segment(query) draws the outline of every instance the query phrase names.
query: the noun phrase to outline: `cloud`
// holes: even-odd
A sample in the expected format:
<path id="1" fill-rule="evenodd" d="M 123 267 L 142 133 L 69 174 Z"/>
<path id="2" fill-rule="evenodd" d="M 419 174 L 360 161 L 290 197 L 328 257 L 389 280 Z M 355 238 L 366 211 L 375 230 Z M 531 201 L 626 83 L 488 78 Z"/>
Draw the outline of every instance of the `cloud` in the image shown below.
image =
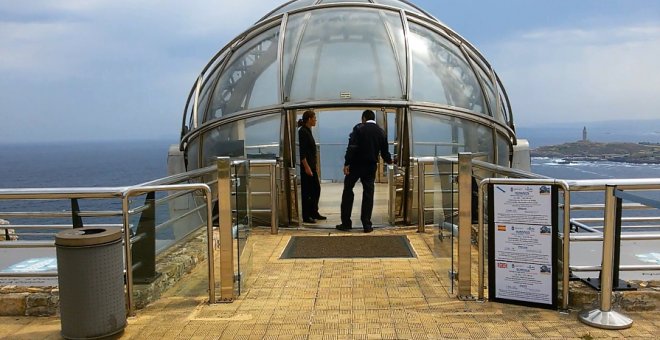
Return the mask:
<path id="1" fill-rule="evenodd" d="M 0 116 L 4 122 L 0 126 L 0 142 L 48 140 L 139 138 L 168 135 L 177 136 L 183 107 L 189 90 L 198 74 L 215 53 L 238 34 L 246 30 L 263 15 L 279 5 L 281 0 L 204 1 L 146 0 L 139 1 L 119 0 L 32 0 L 0 3 L 0 82 Z M 17 115 L 27 119 L 8 119 Z"/>
<path id="2" fill-rule="evenodd" d="M 623 119 L 650 119 L 660 117 L 660 97 L 657 92 L 660 86 L 660 23 L 637 23 L 629 26 L 572 28 L 526 32 L 489 46 L 490 61 L 503 80 L 513 106 L 515 120 L 521 125 L 574 120 L 593 121 Z"/>

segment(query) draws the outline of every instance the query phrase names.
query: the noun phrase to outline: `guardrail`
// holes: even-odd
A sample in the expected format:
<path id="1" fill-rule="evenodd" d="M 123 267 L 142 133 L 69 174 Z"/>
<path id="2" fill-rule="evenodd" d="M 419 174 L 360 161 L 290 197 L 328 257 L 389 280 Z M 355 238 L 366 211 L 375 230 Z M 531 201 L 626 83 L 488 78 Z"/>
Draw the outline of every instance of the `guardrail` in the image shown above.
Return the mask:
<path id="1" fill-rule="evenodd" d="M 660 209 L 657 201 L 635 193 L 642 191 L 660 192 L 660 179 L 563 180 L 550 178 L 526 171 L 504 167 L 481 160 L 482 154 L 466 153 L 459 153 L 458 158 L 446 157 L 432 157 L 412 158 L 411 163 L 413 187 L 418 191 L 412 198 L 417 201 L 418 231 L 422 232 L 428 223 L 422 216 L 426 213 L 440 209 L 449 212 L 458 213 L 458 249 L 456 253 L 458 270 L 458 298 L 467 300 L 475 299 L 472 294 L 472 228 L 476 224 L 478 252 L 478 299 L 483 301 L 485 285 L 484 203 L 485 195 L 484 187 L 488 184 L 506 184 L 519 183 L 558 186 L 563 202 L 556 208 L 563 211 L 560 234 L 563 247 L 561 253 L 566 265 L 562 266 L 561 297 L 561 309 L 566 310 L 568 306 L 569 294 L 569 279 L 573 272 L 596 271 L 601 272 L 601 277 L 608 276 L 608 280 L 617 283 L 619 271 L 660 271 L 660 265 L 619 265 L 619 246 L 621 241 L 644 240 L 660 240 L 660 233 L 646 231 L 660 229 L 660 219 L 659 215 L 642 217 L 623 216 L 621 212 L 626 211 Z M 605 231 L 610 223 L 614 223 L 614 245 L 611 262 L 604 261 L 599 265 L 570 265 L 570 242 L 586 242 L 603 241 L 603 253 L 607 254 L 609 245 Z M 442 194 L 457 195 L 457 208 L 454 201 L 442 207 L 435 205 L 429 208 L 425 201 L 438 190 L 427 186 L 427 178 L 431 177 L 435 180 L 442 176 L 453 179 L 442 183 Z M 603 195 L 606 199 L 603 204 L 571 204 L 572 194 L 590 192 Z M 616 207 L 608 207 L 606 195 L 608 186 L 614 186 L 618 202 Z M 578 211 L 602 212 L 605 217 L 575 217 Z M 438 162 L 452 162 L 457 171 L 439 171 Z M 603 302 L 611 298 L 612 287 L 601 286 L 602 291 L 610 291 L 602 295 Z M 609 211 L 616 211 L 615 222 L 606 222 Z M 621 223 L 629 230 L 634 229 L 634 234 L 621 234 Z M 609 306 L 603 305 L 600 309 L 609 313 Z M 590 234 L 577 235 L 577 231 L 586 231 Z M 425 168 L 433 163 L 432 172 Z M 393 208 L 390 202 L 390 217 Z M 473 209 L 477 209 L 478 213 L 474 214 Z M 394 195 L 390 191 L 390 200 Z"/>
<path id="2" fill-rule="evenodd" d="M 461 153 L 459 157 L 459 248 L 458 252 L 459 272 L 470 273 L 470 236 L 472 224 L 470 218 L 472 205 L 471 200 L 470 182 L 476 171 L 480 170 L 491 175 L 479 182 L 478 201 L 478 276 L 478 299 L 484 300 L 484 235 L 484 209 L 485 187 L 489 184 L 533 184 L 558 186 L 563 193 L 563 203 L 555 209 L 563 209 L 562 256 L 565 264 L 562 269 L 562 309 L 568 309 L 569 287 L 569 279 L 572 271 L 601 271 L 601 307 L 595 310 L 582 312 L 579 317 L 584 323 L 597 327 L 618 329 L 628 327 L 633 321 L 611 310 L 611 302 L 613 283 L 618 278 L 618 270 L 634 270 L 655 271 L 660 270 L 660 265 L 619 265 L 619 242 L 630 240 L 660 240 L 660 233 L 647 233 L 621 235 L 621 224 L 628 222 L 641 222 L 658 223 L 660 217 L 622 217 L 622 212 L 628 209 L 660 209 L 659 201 L 634 194 L 639 191 L 660 192 L 660 178 L 638 179 L 584 180 L 557 180 L 524 171 L 512 169 L 472 159 L 473 155 L 469 153 Z M 570 266 L 570 242 L 603 241 L 603 256 L 601 265 L 583 266 Z M 586 191 L 599 192 L 604 193 L 604 205 L 571 205 L 571 193 Z M 597 210 L 604 209 L 604 218 L 571 219 L 572 210 Z M 459 275 L 459 297 L 471 298 L 471 275 Z M 599 233 L 595 235 L 575 235 L 570 232 L 579 230 Z M 604 221 L 603 227 L 589 227 L 586 222 Z M 638 228 L 660 228 L 657 223 L 644 226 L 629 226 Z M 621 203 L 624 199 L 632 202 L 625 205 Z M 497 176 L 504 176 L 508 178 L 493 178 Z"/>
<path id="3" fill-rule="evenodd" d="M 88 226 L 101 227 L 122 227 L 124 235 L 124 243 L 132 246 L 125 247 L 125 268 L 131 268 L 131 270 L 125 270 L 127 289 L 126 296 L 129 314 L 133 312 L 132 296 L 133 292 L 133 273 L 141 268 L 154 266 L 150 265 L 153 261 L 143 257 L 137 263 L 133 263 L 132 245 L 145 237 L 140 235 L 131 238 L 132 230 L 129 220 L 130 216 L 144 211 L 144 206 L 131 209 L 129 199 L 137 195 L 151 192 L 164 191 L 190 192 L 192 190 L 205 190 L 207 201 L 211 199 L 210 188 L 204 184 L 179 184 L 175 185 L 143 185 L 131 187 L 83 188 L 56 188 L 34 189 L 0 189 L 0 200 L 4 201 L 11 200 L 66 200 L 89 199 L 117 199 L 122 201 L 122 211 L 116 212 L 105 212 L 99 215 L 92 212 L 73 212 L 70 216 L 96 216 L 123 216 L 123 224 L 92 224 Z M 54 239 L 40 241 L 14 241 L 0 242 L 0 248 L 55 248 Z M 60 212 L 34 211 L 36 212 L 1 212 L 0 216 L 15 218 L 29 218 L 33 217 L 44 218 L 60 217 L 64 214 Z M 57 271 L 36 272 L 12 272 L 0 273 L 0 277 L 57 277 Z M 54 230 L 68 229 L 74 226 L 62 225 L 21 225 L 9 224 L 4 227 L 35 230 L 43 229 Z M 54 236 L 54 234 L 39 233 L 48 236 Z M 27 235 L 34 235 L 32 232 Z"/>
<path id="4" fill-rule="evenodd" d="M 0 249 L 55 248 L 54 238 L 57 231 L 79 227 L 122 227 L 124 235 L 125 267 L 126 278 L 128 313 L 132 314 L 134 310 L 133 296 L 134 284 L 153 282 L 158 274 L 155 269 L 156 256 L 170 247 L 188 239 L 189 235 L 205 225 L 207 231 L 208 251 L 209 301 L 216 302 L 214 240 L 220 245 L 220 284 L 222 301 L 234 300 L 234 282 L 233 239 L 237 233 L 232 224 L 235 219 L 238 227 L 239 215 L 250 217 L 250 182 L 267 177 L 266 191 L 274 192 L 276 185 L 277 162 L 273 160 L 253 160 L 255 167 L 266 167 L 266 175 L 257 173 L 254 178 L 250 176 L 250 160 L 232 160 L 228 158 L 219 158 L 216 165 L 131 186 L 107 187 L 51 188 L 0 189 L 0 204 L 10 202 L 0 212 L 0 217 L 19 222 L 3 224 L 2 229 L 29 230 L 15 234 L 21 237 L 38 237 L 45 240 L 13 240 L 0 243 Z M 57 277 L 57 271 L 0 272 L 0 277 Z M 271 194 L 267 203 L 272 232 L 277 233 L 278 215 L 277 194 Z M 80 209 L 80 202 L 91 200 L 109 200 L 101 206 L 113 206 L 119 201 L 121 208 L 116 210 L 104 210 Z M 169 228 L 175 239 L 166 242 L 156 249 L 156 234 Z M 31 211 L 6 211 L 13 207 L 26 207 L 15 203 L 24 199 L 36 203 Z M 100 218 L 118 219 L 117 223 L 83 223 L 83 219 Z M 169 206 L 169 215 L 157 219 L 156 206 Z M 48 219 L 49 223 L 19 223 L 31 219 Z M 213 221 L 218 221 L 219 239 L 214 239 Z M 135 204 L 135 200 L 145 195 L 144 204 Z M 196 192 L 202 191 L 203 201 L 198 201 Z M 70 223 L 52 224 L 66 218 Z M 70 201 L 71 210 L 62 210 L 61 206 L 68 206 Z M 268 196 L 258 190 L 255 195 Z M 140 216 L 139 221 L 134 221 L 133 216 Z M 248 219 L 245 228 L 252 227 Z M 245 200 L 238 203 L 238 196 Z M 256 188 L 262 190 L 263 185 Z"/>

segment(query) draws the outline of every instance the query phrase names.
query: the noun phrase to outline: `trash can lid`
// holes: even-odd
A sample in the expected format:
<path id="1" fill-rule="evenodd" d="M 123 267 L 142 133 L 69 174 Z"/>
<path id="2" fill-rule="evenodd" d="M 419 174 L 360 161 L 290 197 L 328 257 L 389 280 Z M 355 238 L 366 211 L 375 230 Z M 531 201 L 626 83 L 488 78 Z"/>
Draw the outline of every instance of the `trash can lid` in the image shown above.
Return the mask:
<path id="1" fill-rule="evenodd" d="M 75 228 L 62 231 L 56 234 L 55 243 L 57 245 L 65 246 L 82 247 L 96 245 L 100 245 L 112 242 L 121 239 L 122 235 L 121 228 L 113 227 L 85 227 L 83 228 Z"/>

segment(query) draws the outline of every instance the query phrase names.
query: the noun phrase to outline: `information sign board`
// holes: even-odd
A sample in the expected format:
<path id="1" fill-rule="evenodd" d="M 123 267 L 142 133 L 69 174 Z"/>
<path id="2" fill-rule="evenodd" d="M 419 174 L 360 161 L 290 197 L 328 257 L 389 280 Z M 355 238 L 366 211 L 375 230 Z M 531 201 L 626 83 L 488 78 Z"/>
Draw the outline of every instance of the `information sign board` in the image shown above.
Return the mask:
<path id="1" fill-rule="evenodd" d="M 489 244 L 489 299 L 493 301 L 548 308 L 557 307 L 557 261 L 558 232 L 557 219 L 557 187 L 546 185 L 508 184 L 489 184 L 488 230 Z"/>

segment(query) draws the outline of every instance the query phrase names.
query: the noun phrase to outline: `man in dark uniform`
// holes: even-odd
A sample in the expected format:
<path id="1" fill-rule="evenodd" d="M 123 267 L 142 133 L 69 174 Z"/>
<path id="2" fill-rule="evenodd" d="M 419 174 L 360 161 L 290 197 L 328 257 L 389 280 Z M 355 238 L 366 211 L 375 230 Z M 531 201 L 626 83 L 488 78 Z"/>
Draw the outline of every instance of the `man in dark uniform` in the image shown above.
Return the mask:
<path id="1" fill-rule="evenodd" d="M 353 189 L 358 179 L 362 182 L 363 190 L 361 213 L 360 217 L 365 233 L 373 232 L 371 219 L 373 208 L 375 180 L 379 154 L 389 165 L 393 162 L 388 147 L 386 133 L 375 123 L 375 113 L 370 110 L 365 110 L 362 115 L 362 123 L 355 126 L 349 138 L 349 143 L 346 151 L 343 171 L 345 175 L 341 206 L 341 224 L 337 225 L 336 229 L 346 231 L 352 229 L 351 215 L 354 198 Z"/>

